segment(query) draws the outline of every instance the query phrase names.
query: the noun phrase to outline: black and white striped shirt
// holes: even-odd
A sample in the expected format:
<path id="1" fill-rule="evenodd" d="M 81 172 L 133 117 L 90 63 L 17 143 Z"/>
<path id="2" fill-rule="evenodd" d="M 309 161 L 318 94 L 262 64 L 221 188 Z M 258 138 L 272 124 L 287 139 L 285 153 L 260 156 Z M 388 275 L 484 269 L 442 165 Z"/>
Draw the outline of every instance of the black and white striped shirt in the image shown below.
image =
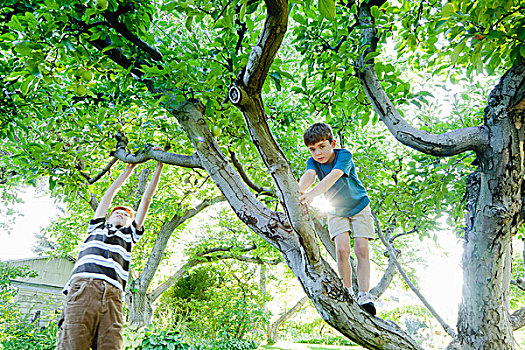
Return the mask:
<path id="1" fill-rule="evenodd" d="M 123 291 L 128 278 L 130 260 L 132 247 L 140 238 L 144 232 L 144 227 L 137 231 L 135 221 L 130 227 L 115 226 L 106 223 L 106 218 L 91 219 L 88 226 L 88 236 L 80 248 L 80 253 L 78 259 L 75 264 L 70 278 L 63 290 L 64 295 L 68 293 L 71 282 L 76 277 L 102 279 Z"/>

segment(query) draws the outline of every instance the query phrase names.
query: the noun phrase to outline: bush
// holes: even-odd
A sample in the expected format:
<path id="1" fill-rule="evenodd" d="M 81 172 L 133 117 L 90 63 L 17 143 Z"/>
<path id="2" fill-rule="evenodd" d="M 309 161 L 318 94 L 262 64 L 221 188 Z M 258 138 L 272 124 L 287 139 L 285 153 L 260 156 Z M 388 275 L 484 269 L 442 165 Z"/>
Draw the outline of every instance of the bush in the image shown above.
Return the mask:
<path id="1" fill-rule="evenodd" d="M 137 350 L 188 350 L 193 348 L 188 344 L 182 340 L 184 339 L 179 332 L 173 331 L 167 331 L 163 330 L 158 332 L 146 331 L 141 343 L 138 347 L 134 348 Z"/>
<path id="2" fill-rule="evenodd" d="M 195 350 L 248 350 L 257 349 L 259 345 L 258 341 L 253 340 L 249 340 L 239 339 L 235 338 L 228 334 L 222 334 L 218 339 L 212 340 L 201 340 L 199 344 L 195 346 Z"/>
<path id="3" fill-rule="evenodd" d="M 51 322 L 45 327 L 39 327 L 30 325 L 26 326 L 20 326 L 20 328 L 13 332 L 1 342 L 3 349 L 8 350 L 16 349 L 17 350 L 51 350 L 55 349 L 56 345 L 58 328 L 56 322 Z"/>
<path id="4" fill-rule="evenodd" d="M 256 341 L 252 340 L 248 340 L 236 339 L 231 338 L 229 339 L 223 339 L 212 341 L 210 350 L 246 350 L 257 349 L 259 345 Z"/>
<path id="5" fill-rule="evenodd" d="M 207 266 L 207 269 L 196 269 L 178 281 L 171 289 L 164 293 L 157 304 L 154 314 L 153 325 L 161 328 L 182 330 L 184 334 L 194 336 L 196 341 L 200 343 L 202 339 L 223 339 L 222 334 L 229 334 L 228 339 L 254 339 L 259 340 L 264 337 L 265 327 L 268 322 L 269 313 L 264 310 L 262 297 L 256 293 L 257 289 L 247 284 L 242 285 L 243 289 L 235 285 L 231 285 L 225 279 L 222 272 L 215 267 Z"/>
<path id="6" fill-rule="evenodd" d="M 27 326 L 28 321 L 24 319 L 25 317 L 21 312 L 18 306 L 14 303 L 14 299 L 17 293 L 17 289 L 11 285 L 11 280 L 22 277 L 28 277 L 26 278 L 37 277 L 36 273 L 32 271 L 26 266 L 13 266 L 7 263 L 0 262 L 0 342 L 2 344 L 13 336 L 14 333 Z"/>

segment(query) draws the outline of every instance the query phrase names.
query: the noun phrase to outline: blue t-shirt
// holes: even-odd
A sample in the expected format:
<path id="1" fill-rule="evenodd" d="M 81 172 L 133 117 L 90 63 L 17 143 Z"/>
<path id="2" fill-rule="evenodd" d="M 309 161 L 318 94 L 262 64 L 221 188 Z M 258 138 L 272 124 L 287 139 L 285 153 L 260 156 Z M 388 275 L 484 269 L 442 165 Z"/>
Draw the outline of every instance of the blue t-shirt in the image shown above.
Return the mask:
<path id="1" fill-rule="evenodd" d="M 320 181 L 334 169 L 341 169 L 344 173 L 325 193 L 326 198 L 330 200 L 333 210 L 329 214 L 341 217 L 351 217 L 357 214 L 367 206 L 370 202 L 366 190 L 358 178 L 356 173 L 355 166 L 352 160 L 352 154 L 348 150 L 342 149 L 334 149 L 335 157 L 331 163 L 327 164 L 322 164 L 316 161 L 311 156 L 307 161 L 307 170 L 311 169 L 315 171 Z"/>

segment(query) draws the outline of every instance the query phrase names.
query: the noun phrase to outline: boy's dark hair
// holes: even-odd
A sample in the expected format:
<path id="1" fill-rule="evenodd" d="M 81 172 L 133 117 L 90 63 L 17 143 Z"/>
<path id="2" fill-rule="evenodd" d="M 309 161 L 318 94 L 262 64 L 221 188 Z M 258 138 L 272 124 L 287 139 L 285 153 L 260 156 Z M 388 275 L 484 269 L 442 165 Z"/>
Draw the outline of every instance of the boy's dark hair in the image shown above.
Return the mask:
<path id="1" fill-rule="evenodd" d="M 331 143 L 334 139 L 332 129 L 327 123 L 317 122 L 308 127 L 304 133 L 303 138 L 304 142 L 306 146 L 313 145 L 318 142 L 327 140 Z"/>

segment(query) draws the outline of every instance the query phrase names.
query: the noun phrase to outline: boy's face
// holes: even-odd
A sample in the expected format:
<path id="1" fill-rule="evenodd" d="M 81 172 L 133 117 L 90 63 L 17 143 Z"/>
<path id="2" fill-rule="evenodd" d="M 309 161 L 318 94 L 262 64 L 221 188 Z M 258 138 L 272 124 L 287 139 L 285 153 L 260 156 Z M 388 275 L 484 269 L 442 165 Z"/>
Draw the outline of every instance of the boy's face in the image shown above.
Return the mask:
<path id="1" fill-rule="evenodd" d="M 335 147 L 336 141 L 335 139 L 331 142 L 327 141 L 329 140 L 320 141 L 314 144 L 307 146 L 313 158 L 318 162 L 323 164 L 327 164 L 333 161 L 335 157 L 334 149 Z"/>
<path id="2" fill-rule="evenodd" d="M 109 217 L 107 221 L 108 224 L 111 224 L 115 226 L 118 225 L 125 227 L 129 227 L 130 226 L 132 222 L 130 213 L 127 211 L 122 209 L 118 209 L 114 211 L 113 211 Z"/>

